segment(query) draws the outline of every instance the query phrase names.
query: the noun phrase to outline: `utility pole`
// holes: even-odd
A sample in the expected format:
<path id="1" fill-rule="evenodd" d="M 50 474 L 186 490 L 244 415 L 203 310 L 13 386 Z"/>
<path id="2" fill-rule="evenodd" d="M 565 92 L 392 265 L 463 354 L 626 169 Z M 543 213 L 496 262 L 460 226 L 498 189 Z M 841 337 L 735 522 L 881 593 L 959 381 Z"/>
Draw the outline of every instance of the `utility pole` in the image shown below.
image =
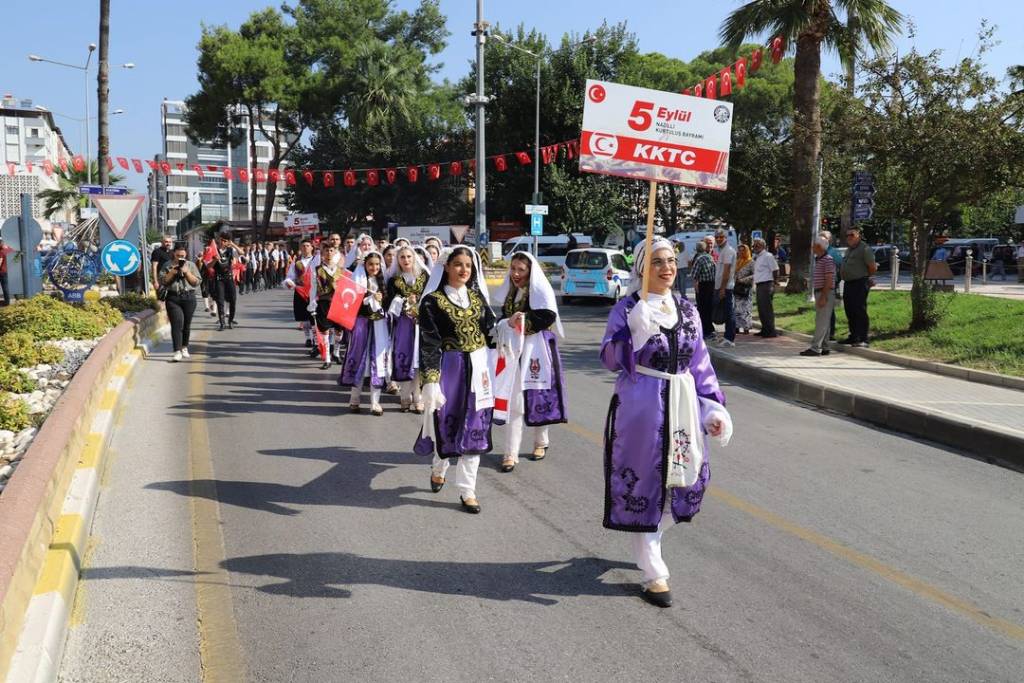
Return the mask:
<path id="1" fill-rule="evenodd" d="M 476 21 L 473 34 L 476 39 L 476 51 L 477 91 L 473 99 L 476 109 L 476 159 L 475 178 L 476 184 L 475 207 L 475 229 L 478 236 L 484 234 L 487 228 L 486 217 L 486 163 L 485 140 L 485 110 L 487 98 L 484 92 L 484 54 L 487 32 L 487 25 L 483 19 L 483 0 L 476 0 Z"/>
<path id="2" fill-rule="evenodd" d="M 98 140 L 97 161 L 101 186 L 109 186 L 109 170 L 107 164 L 109 152 L 108 111 L 109 87 L 109 40 L 110 0 L 100 0 L 98 87 Z"/>

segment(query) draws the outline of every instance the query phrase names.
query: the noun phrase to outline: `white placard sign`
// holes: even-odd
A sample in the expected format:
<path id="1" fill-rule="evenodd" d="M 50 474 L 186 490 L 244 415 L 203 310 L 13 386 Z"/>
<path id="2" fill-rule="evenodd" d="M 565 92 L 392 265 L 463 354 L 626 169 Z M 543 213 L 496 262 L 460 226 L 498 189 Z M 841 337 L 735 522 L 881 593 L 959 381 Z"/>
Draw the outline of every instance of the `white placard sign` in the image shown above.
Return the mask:
<path id="1" fill-rule="evenodd" d="M 294 235 L 313 234 L 319 231 L 319 221 L 318 214 L 314 213 L 298 214 L 300 213 L 292 213 L 285 216 L 283 223 L 286 235 Z"/>
<path id="2" fill-rule="evenodd" d="M 732 103 L 594 80 L 587 80 L 580 151 L 580 171 L 720 190 L 727 189 L 728 163 L 731 137 Z"/>

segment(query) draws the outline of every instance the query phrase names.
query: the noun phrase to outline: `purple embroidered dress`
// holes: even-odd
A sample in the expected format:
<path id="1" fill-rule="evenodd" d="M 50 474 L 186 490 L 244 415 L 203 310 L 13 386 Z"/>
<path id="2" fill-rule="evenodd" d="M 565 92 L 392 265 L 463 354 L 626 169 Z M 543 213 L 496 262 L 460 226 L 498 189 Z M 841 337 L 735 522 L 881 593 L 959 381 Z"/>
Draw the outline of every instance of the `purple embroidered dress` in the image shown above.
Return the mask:
<path id="1" fill-rule="evenodd" d="M 725 402 L 704 341 L 698 312 L 692 304 L 673 294 L 679 316 L 675 326 L 651 337 L 641 349 L 634 350 L 627 316 L 638 301 L 640 295 L 634 294 L 619 302 L 611 311 L 601 349 L 601 361 L 608 369 L 619 373 L 606 421 L 604 454 L 605 494 L 604 527 L 612 529 L 635 532 L 655 532 L 661 520 L 668 492 L 675 522 L 688 522 L 699 510 L 710 475 L 705 435 L 705 459 L 696 483 L 692 487 L 666 489 L 666 475 L 670 447 L 666 416 L 670 384 L 665 380 L 635 372 L 636 364 L 667 373 L 677 374 L 690 370 L 700 402 L 701 423 L 716 403 L 724 406 Z"/>
<path id="2" fill-rule="evenodd" d="M 371 295 L 368 291 L 362 302 L 353 327 L 348 336 L 347 349 L 341 371 L 338 378 L 338 384 L 345 387 L 362 386 L 363 378 L 368 374 L 370 378 L 370 387 L 382 388 L 386 383 L 387 367 L 379 367 L 374 351 L 376 347 L 375 336 L 375 322 L 384 319 L 384 312 L 372 310 L 368 302 Z M 366 371 L 369 363 L 369 372 Z"/>
<path id="3" fill-rule="evenodd" d="M 414 364 L 415 342 L 418 305 L 407 306 L 405 311 L 394 320 L 392 334 L 393 379 L 398 382 L 415 380 L 417 374 Z M 386 302 L 389 308 L 392 300 L 397 296 L 409 301 L 410 295 L 420 298 L 428 280 L 428 274 L 424 271 L 410 284 L 400 272 L 389 280 Z"/>

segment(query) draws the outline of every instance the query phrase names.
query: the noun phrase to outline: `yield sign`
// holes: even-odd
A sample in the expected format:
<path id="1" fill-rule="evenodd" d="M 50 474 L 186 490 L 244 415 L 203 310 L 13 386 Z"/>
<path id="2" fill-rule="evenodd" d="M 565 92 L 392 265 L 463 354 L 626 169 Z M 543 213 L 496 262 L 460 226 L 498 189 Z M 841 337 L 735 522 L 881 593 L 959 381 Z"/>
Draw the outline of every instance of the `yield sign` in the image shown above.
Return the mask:
<path id="1" fill-rule="evenodd" d="M 123 196 L 105 195 L 96 195 L 92 197 L 93 203 L 110 229 L 118 239 L 122 239 L 138 214 L 145 200 L 145 195 L 127 195 Z"/>

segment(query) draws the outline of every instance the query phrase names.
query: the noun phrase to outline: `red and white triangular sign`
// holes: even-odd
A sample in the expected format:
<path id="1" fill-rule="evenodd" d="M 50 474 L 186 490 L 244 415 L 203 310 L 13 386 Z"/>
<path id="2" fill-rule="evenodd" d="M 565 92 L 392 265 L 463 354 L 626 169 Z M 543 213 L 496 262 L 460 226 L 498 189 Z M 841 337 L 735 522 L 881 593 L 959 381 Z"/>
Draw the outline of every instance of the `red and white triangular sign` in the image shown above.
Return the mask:
<path id="1" fill-rule="evenodd" d="M 145 195 L 94 195 L 91 200 L 111 230 L 118 239 L 122 239 L 133 221 L 138 214 L 145 200 Z"/>
<path id="2" fill-rule="evenodd" d="M 470 226 L 466 225 L 453 225 L 450 226 L 453 237 L 455 242 L 461 244 L 464 240 L 465 235 L 468 233 Z"/>

